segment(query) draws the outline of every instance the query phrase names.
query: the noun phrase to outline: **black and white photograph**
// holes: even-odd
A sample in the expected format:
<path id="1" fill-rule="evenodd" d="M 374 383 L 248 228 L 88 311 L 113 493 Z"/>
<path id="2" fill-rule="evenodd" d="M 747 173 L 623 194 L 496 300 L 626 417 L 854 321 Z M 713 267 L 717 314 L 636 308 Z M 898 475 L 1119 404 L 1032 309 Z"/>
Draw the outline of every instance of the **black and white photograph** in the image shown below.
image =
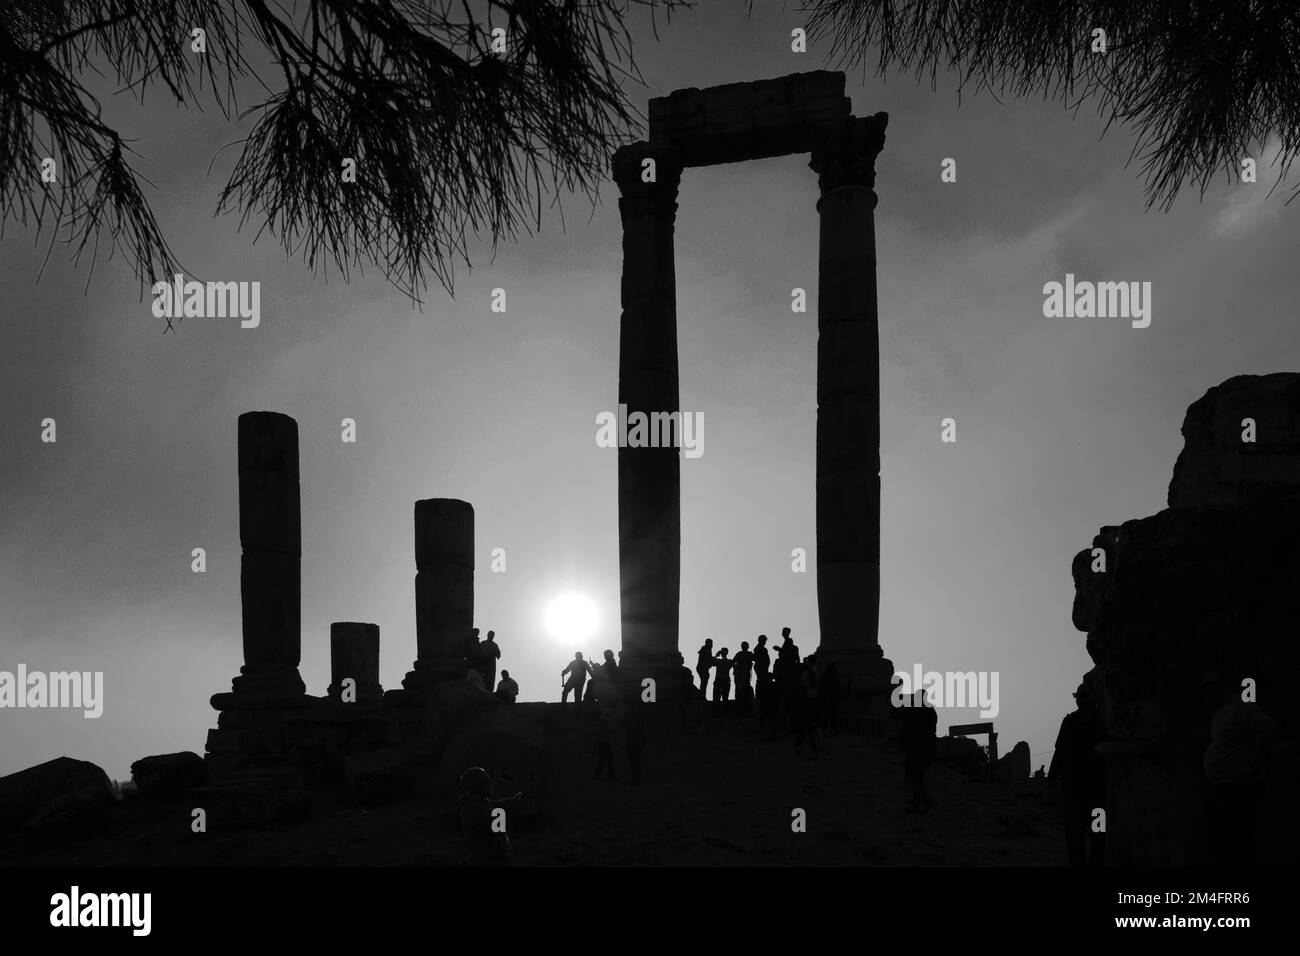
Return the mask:
<path id="1" fill-rule="evenodd" d="M 0 914 L 7 938 L 233 940 L 341 944 L 345 930 L 419 922 L 424 946 L 456 945 L 471 923 L 484 945 L 537 946 L 530 927 L 558 916 L 565 946 L 606 938 L 596 918 L 733 945 L 771 929 L 885 945 L 1074 934 L 1226 941 L 1285 923 L 1287 873 L 1300 859 L 1300 304 L 1300 3 L 1269 0 L 22 0 L 0 3 Z"/>

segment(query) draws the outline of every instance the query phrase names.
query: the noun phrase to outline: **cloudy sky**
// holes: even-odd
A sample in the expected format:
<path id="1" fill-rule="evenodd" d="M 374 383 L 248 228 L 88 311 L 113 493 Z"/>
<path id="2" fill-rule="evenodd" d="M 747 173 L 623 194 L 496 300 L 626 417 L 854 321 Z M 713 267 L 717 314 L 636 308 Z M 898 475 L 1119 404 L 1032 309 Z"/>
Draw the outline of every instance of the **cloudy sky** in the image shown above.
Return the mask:
<path id="1" fill-rule="evenodd" d="M 415 658 L 412 505 L 418 497 L 462 497 L 477 509 L 477 623 L 495 630 L 524 699 L 558 699 L 558 672 L 574 648 L 555 643 L 540 624 L 547 601 L 570 588 L 591 596 L 603 617 L 589 652 L 618 646 L 616 451 L 595 445 L 595 415 L 617 404 L 620 230 L 613 186 L 593 213 L 577 198 L 536 237 L 479 254 L 452 297 L 433 291 L 421 312 L 377 276 L 327 282 L 214 210 L 231 151 L 208 173 L 211 157 L 239 134 L 215 114 L 112 103 L 113 117 L 139 141 L 157 215 L 184 263 L 203 278 L 261 281 L 261 327 L 196 318 L 167 335 L 121 262 L 101 263 L 90 283 L 57 255 L 37 284 L 43 252 L 22 229 L 8 228 L 0 245 L 0 669 L 104 671 L 105 711 L 98 721 L 67 711 L 0 710 L 0 775 L 62 754 L 96 761 L 120 779 L 140 755 L 203 748 L 212 693 L 227 690 L 241 663 L 235 419 L 246 409 L 279 409 L 300 422 L 303 508 L 302 674 L 313 694 L 327 687 L 330 621 L 370 620 L 381 625 L 381 682 L 395 688 Z M 1254 187 L 1219 180 L 1203 199 L 1186 192 L 1171 213 L 1147 212 L 1127 133 L 1053 104 L 996 100 L 857 74 L 848 79 L 856 114 L 891 113 L 877 178 L 883 470 L 882 646 L 899 669 L 999 671 L 1001 748 L 1027 739 L 1037 765 L 1048 760 L 1058 721 L 1089 661 L 1071 619 L 1070 559 L 1100 527 L 1162 509 L 1186 406 L 1227 376 L 1296 368 L 1294 249 L 1300 214 L 1264 197 L 1273 176 L 1264 162 Z M 706 419 L 704 456 L 683 462 L 682 646 L 689 659 L 705 636 L 726 647 L 788 624 L 805 652 L 816 645 L 815 575 L 791 573 L 791 548 L 814 549 L 816 179 L 803 156 L 686 172 L 681 188 L 676 243 L 682 404 Z M 650 88 L 636 96 L 823 68 L 825 51 L 789 52 L 798 13 L 769 3 L 749 18 L 741 3 L 708 3 L 653 35 L 639 29 L 639 60 Z M 1136 330 L 1123 319 L 1045 319 L 1042 286 L 1070 272 L 1081 279 L 1152 282 L 1152 325 Z M 791 314 L 790 293 L 800 285 L 814 297 L 807 315 Z M 340 442 L 341 418 L 357 419 L 357 444 Z M 207 548 L 208 573 L 190 572 L 192 548 Z M 43 418 L 57 419 L 57 444 L 39 441 Z M 957 443 L 939 442 L 944 417 L 957 419 Z M 507 550 L 507 573 L 488 571 L 494 547 Z M 492 288 L 507 289 L 508 312 L 490 311 Z M 957 159 L 957 183 L 939 181 L 945 157 Z M 941 726 L 974 718 L 973 711 L 942 711 Z"/>

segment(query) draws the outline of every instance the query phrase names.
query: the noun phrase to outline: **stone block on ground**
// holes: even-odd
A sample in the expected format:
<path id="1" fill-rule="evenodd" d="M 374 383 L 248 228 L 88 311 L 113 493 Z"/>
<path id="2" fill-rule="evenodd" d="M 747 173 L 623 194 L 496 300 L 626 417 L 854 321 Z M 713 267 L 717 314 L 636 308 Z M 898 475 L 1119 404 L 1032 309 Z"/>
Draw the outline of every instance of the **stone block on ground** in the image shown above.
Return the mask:
<path id="1" fill-rule="evenodd" d="M 208 771 L 202 757 L 191 751 L 144 757 L 131 765 L 132 778 L 142 798 L 153 798 L 181 793 L 208 783 Z"/>
<path id="2" fill-rule="evenodd" d="M 25 825 L 47 803 L 85 792 L 89 800 L 55 805 L 54 815 L 71 813 L 74 804 L 84 809 L 115 801 L 112 784 L 105 772 L 95 764 L 63 756 L 0 778 L 0 837 L 14 833 Z M 47 814 L 46 823 L 50 825 L 54 822 Z"/>

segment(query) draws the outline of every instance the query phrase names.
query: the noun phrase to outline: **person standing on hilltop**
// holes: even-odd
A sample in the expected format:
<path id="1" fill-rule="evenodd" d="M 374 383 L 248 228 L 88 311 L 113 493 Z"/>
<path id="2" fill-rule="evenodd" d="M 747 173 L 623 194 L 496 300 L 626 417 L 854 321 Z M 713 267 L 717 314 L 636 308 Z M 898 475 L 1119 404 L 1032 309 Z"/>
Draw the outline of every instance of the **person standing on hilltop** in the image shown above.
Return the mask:
<path id="1" fill-rule="evenodd" d="M 785 663 L 787 665 L 799 663 L 800 657 L 797 645 L 793 641 L 790 627 L 783 627 L 782 632 L 783 642 L 778 651 L 778 660 Z"/>
<path id="2" fill-rule="evenodd" d="M 613 745 L 615 734 L 623 730 L 624 709 L 615 679 L 616 673 L 605 666 L 598 666 L 593 669 L 590 688 L 594 688 L 595 705 L 589 716 L 594 734 L 597 752 L 594 778 L 599 781 L 606 770 L 611 781 L 619 780 L 616 773 Z"/>
<path id="3" fill-rule="evenodd" d="M 489 630 L 485 640 L 477 646 L 477 660 L 473 662 L 483 678 L 486 687 L 491 690 L 495 685 L 497 663 L 501 656 L 501 651 L 495 640 L 495 634 L 494 630 Z"/>
<path id="4" fill-rule="evenodd" d="M 610 649 L 606 649 L 603 653 L 602 676 L 604 680 L 612 682 L 617 680 L 619 675 L 619 666 L 614 652 Z"/>
<path id="5" fill-rule="evenodd" d="M 713 702 L 713 712 L 715 716 L 722 714 L 725 710 L 725 705 L 730 695 L 731 685 L 731 669 L 734 662 L 728 659 L 729 648 L 722 648 L 718 657 L 713 659 L 714 677 Z"/>
<path id="6" fill-rule="evenodd" d="M 761 738 L 767 740 L 775 740 L 777 736 L 779 703 L 776 681 L 772 673 L 765 671 L 758 677 L 757 695 L 759 714 L 759 733 Z"/>
<path id="7" fill-rule="evenodd" d="M 518 684 L 510 676 L 509 671 L 503 669 L 501 673 L 501 679 L 495 691 L 495 696 L 502 700 L 505 704 L 515 704 L 519 691 Z"/>
<path id="8" fill-rule="evenodd" d="M 574 693 L 575 703 L 581 703 L 583 699 L 583 687 L 592 671 L 590 664 L 583 659 L 583 655 L 580 651 L 575 653 L 575 658 L 561 672 L 562 679 L 568 674 L 568 679 L 563 686 L 561 704 L 565 703 L 570 692 Z"/>
<path id="9" fill-rule="evenodd" d="M 925 774 L 937 751 L 937 713 L 927 697 L 925 689 L 917 690 L 908 703 L 894 709 L 892 716 L 902 722 L 899 742 L 904 754 L 904 782 L 911 792 L 911 799 L 907 807 L 908 812 L 926 812 L 934 805 L 925 788 Z"/>
<path id="10" fill-rule="evenodd" d="M 784 722 L 788 730 L 795 730 L 794 723 L 799 702 L 798 698 L 801 692 L 799 685 L 801 674 L 800 661 L 797 647 L 792 640 L 789 626 L 782 629 L 783 642 L 777 650 L 777 657 L 774 668 L 778 700 L 785 711 Z"/>
<path id="11" fill-rule="evenodd" d="M 477 670 L 480 657 L 480 642 L 479 638 L 480 630 L 477 628 L 473 628 L 466 638 L 463 652 L 465 660 L 469 667 Z"/>
<path id="12" fill-rule="evenodd" d="M 823 711 L 823 725 L 828 736 L 837 736 L 839 732 L 839 712 L 842 689 L 836 663 L 832 661 L 827 663 L 820 678 L 821 700 Z"/>
<path id="13" fill-rule="evenodd" d="M 790 718 L 795 734 L 795 755 L 801 757 L 804 741 L 809 742 L 814 760 L 818 755 L 816 718 L 817 712 L 817 683 L 813 660 L 811 656 L 807 661 L 788 665 L 795 673 L 789 678 L 790 688 L 787 699 Z"/>
<path id="14" fill-rule="evenodd" d="M 749 651 L 749 642 L 741 642 L 741 649 L 733 660 L 734 680 L 736 691 L 737 712 L 742 715 L 747 715 L 752 711 L 753 689 L 751 683 L 751 675 L 754 659 L 754 655 Z"/>
<path id="15" fill-rule="evenodd" d="M 706 639 L 697 653 L 697 663 L 696 672 L 699 677 L 701 695 L 707 702 L 708 698 L 707 690 L 708 673 L 714 659 L 712 639 Z"/>
<path id="16" fill-rule="evenodd" d="M 771 666 L 771 661 L 769 651 L 767 647 L 767 638 L 766 634 L 759 634 L 753 653 L 754 665 L 757 681 L 761 685 L 763 677 L 769 673 Z"/>
<path id="17" fill-rule="evenodd" d="M 1096 746 L 1107 739 L 1099 708 L 1092 698 L 1088 684 L 1084 682 L 1079 685 L 1073 695 L 1077 708 L 1062 719 L 1047 777 L 1049 789 L 1058 779 L 1062 781 L 1065 838 L 1069 865 L 1073 867 L 1101 866 L 1104 854 L 1104 834 L 1092 832 L 1092 816 L 1095 809 L 1104 805 L 1105 793 L 1104 761 L 1094 753 Z"/>

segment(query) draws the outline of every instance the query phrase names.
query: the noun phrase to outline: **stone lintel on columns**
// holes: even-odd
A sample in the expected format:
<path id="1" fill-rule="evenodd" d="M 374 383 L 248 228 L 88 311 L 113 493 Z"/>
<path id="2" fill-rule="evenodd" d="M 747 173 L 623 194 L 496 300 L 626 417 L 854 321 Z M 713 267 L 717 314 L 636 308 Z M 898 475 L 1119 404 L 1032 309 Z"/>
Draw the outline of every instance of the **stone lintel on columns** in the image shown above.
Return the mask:
<path id="1" fill-rule="evenodd" d="M 820 70 L 763 80 L 728 84 L 703 89 L 689 88 L 649 100 L 649 142 L 675 147 L 687 168 L 809 152 L 818 127 L 843 121 L 851 112 L 851 102 L 845 94 L 845 77 L 843 72 Z"/>

